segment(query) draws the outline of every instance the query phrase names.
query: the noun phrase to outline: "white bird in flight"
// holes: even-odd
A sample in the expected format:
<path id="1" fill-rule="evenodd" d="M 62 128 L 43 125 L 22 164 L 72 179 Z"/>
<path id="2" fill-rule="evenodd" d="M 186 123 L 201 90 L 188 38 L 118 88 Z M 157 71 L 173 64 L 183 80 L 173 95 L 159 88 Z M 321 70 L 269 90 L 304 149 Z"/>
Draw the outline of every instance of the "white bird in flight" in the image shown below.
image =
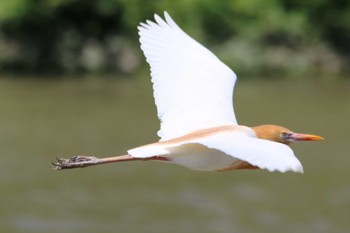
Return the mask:
<path id="1" fill-rule="evenodd" d="M 239 169 L 266 169 L 270 171 L 287 172 L 285 171 L 303 172 L 303 167 L 290 148 L 288 144 L 295 141 L 314 141 L 323 140 L 321 136 L 295 133 L 284 127 L 273 125 L 263 125 L 255 127 L 249 127 L 237 124 L 232 103 L 233 91 L 236 80 L 236 75 L 230 68 L 223 63 L 210 51 L 192 38 L 181 29 L 165 11 L 165 20 L 155 14 L 155 22 L 147 20 L 138 27 L 140 38 L 141 47 L 150 66 L 156 107 L 161 124 L 158 134 L 161 140 L 154 143 L 130 149 L 127 155 L 99 158 L 91 156 L 75 156 L 69 159 L 59 159 L 54 165 L 57 170 L 71 168 L 84 167 L 108 163 L 139 160 L 147 161 L 152 160 L 181 165 L 194 170 L 209 171 L 223 171 Z"/>

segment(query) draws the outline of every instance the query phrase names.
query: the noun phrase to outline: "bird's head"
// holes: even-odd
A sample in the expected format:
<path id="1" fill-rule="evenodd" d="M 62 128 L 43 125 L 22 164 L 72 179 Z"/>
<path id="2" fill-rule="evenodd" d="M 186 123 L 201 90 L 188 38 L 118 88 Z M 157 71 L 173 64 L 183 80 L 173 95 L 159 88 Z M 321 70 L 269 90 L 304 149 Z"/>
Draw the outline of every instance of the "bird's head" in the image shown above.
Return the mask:
<path id="1" fill-rule="evenodd" d="M 282 143 L 286 144 L 290 144 L 291 142 L 304 141 L 317 141 L 324 140 L 324 138 L 316 135 L 308 134 L 296 133 L 286 128 L 281 126 L 271 125 L 260 125 L 262 126 L 252 127 L 255 132 L 258 138 L 265 139 Z"/>

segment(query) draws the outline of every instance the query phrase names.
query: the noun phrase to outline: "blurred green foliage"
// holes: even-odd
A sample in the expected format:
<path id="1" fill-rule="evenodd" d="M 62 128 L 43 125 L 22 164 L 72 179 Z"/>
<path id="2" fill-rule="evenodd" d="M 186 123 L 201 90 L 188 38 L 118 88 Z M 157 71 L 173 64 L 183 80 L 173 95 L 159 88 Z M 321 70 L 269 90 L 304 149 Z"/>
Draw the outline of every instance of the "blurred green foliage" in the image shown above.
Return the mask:
<path id="1" fill-rule="evenodd" d="M 178 0 L 174 1 L 166 0 L 0 0 L 0 71 L 20 73 L 45 73 L 134 72 L 143 64 L 139 48 L 136 26 L 142 21 L 152 18 L 154 13 L 162 14 L 165 9 L 184 30 L 209 47 L 236 71 L 250 75 L 258 74 L 299 75 L 339 74 L 348 71 L 350 52 L 350 0 L 311 0 L 307 1 L 299 0 Z"/>

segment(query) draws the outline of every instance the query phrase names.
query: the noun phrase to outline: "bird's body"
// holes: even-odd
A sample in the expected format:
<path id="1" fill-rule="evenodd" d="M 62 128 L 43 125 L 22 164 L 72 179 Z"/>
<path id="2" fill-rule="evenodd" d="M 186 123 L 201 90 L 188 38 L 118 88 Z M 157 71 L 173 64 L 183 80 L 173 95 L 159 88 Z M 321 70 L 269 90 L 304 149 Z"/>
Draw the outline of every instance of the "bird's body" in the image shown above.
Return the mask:
<path id="1" fill-rule="evenodd" d="M 196 131 L 179 137 L 146 145 L 129 150 L 128 154 L 137 158 L 146 158 L 156 156 L 164 157 L 168 162 L 184 166 L 194 170 L 211 171 L 219 171 L 229 169 L 230 167 L 241 168 L 247 168 L 247 161 L 254 167 L 266 168 L 271 171 L 278 170 L 282 172 L 289 170 L 302 172 L 302 167 L 299 161 L 295 158 L 291 149 L 286 145 L 258 138 L 256 133 L 252 128 L 238 125 L 225 125 Z"/>
<path id="2" fill-rule="evenodd" d="M 295 133 L 284 127 L 272 125 L 264 125 L 256 127 L 250 127 L 238 125 L 234 112 L 232 101 L 233 91 L 236 80 L 236 74 L 207 49 L 189 36 L 173 21 L 165 11 L 165 21 L 155 14 L 155 22 L 147 21 L 138 27 L 139 31 L 141 47 L 151 68 L 151 73 L 155 100 L 161 125 L 159 133 L 160 141 L 129 150 L 127 155 L 98 159 L 94 157 L 79 156 L 66 160 L 61 158 L 56 165 L 58 169 L 82 167 L 105 163 L 135 160 L 159 160 L 184 166 L 194 170 L 213 171 L 220 171 L 257 168 L 283 172 L 289 171 L 303 172 L 303 167 L 287 144 L 294 141 L 308 141 L 323 140 L 319 136 Z"/>
<path id="3" fill-rule="evenodd" d="M 216 171 L 223 170 L 241 160 L 234 157 L 230 156 L 219 150 L 210 148 L 208 145 L 205 145 L 205 140 L 211 140 L 216 137 L 225 134 L 230 134 L 234 136 L 242 136 L 255 137 L 255 132 L 248 127 L 227 125 L 197 131 L 175 138 L 142 146 L 129 150 L 128 153 L 134 157 L 141 158 L 145 158 L 155 156 L 165 157 L 167 162 L 181 165 L 194 170 L 211 171 Z"/>

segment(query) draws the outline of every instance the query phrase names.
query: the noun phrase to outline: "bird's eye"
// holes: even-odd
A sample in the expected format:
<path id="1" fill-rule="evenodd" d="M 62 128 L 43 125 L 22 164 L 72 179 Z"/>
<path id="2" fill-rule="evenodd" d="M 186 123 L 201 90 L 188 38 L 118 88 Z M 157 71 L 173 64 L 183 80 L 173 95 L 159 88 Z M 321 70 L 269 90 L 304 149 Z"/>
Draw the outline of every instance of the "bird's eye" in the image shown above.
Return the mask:
<path id="1" fill-rule="evenodd" d="M 287 141 L 291 141 L 292 140 L 293 132 L 282 132 L 280 135 L 282 140 Z"/>
<path id="2" fill-rule="evenodd" d="M 280 135 L 281 139 L 286 140 L 290 134 L 286 132 L 282 132 Z"/>

